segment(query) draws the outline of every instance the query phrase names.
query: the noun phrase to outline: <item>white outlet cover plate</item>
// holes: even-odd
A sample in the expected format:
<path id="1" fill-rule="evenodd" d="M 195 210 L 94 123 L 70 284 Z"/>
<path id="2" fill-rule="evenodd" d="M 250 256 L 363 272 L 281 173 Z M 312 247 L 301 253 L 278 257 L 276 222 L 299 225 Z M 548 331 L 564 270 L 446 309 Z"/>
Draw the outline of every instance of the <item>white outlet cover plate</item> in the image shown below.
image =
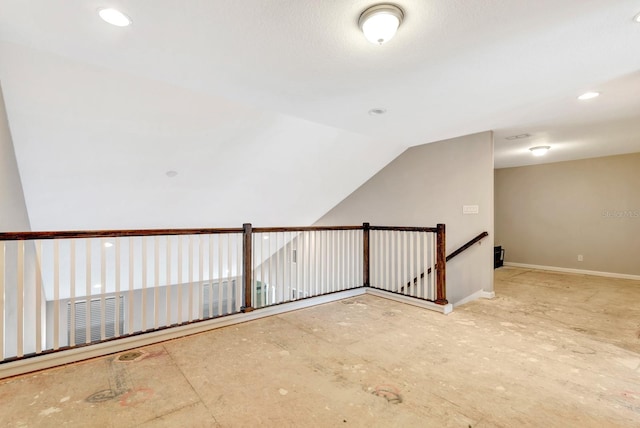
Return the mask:
<path id="1" fill-rule="evenodd" d="M 478 214 L 479 212 L 479 206 L 477 205 L 463 205 L 463 214 L 467 215 L 468 214 Z"/>

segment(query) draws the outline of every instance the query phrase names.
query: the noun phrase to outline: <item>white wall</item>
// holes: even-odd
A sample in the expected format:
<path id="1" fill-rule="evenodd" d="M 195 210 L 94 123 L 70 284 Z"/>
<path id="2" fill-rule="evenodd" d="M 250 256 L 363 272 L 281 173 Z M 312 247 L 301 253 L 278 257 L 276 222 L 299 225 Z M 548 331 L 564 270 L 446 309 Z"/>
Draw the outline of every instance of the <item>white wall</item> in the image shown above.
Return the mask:
<path id="1" fill-rule="evenodd" d="M 30 231 L 30 225 L 19 172 L 16 160 L 11 133 L 8 122 L 1 86 L 0 87 L 0 232 L 17 231 Z"/>
<path id="2" fill-rule="evenodd" d="M 490 236 L 447 264 L 447 299 L 454 303 L 480 290 L 493 291 L 493 137 L 491 132 L 485 132 L 410 148 L 394 160 L 320 219 L 315 225 L 355 225 L 369 222 L 373 225 L 408 226 L 434 226 L 439 222 L 447 225 L 447 254 L 482 232 L 488 231 Z M 479 215 L 462 215 L 463 205 L 479 205 Z"/>
<path id="3" fill-rule="evenodd" d="M 23 192 L 20 175 L 17 164 L 1 86 L 0 87 L 0 232 L 31 231 L 30 223 Z M 17 287 L 17 268 L 18 254 L 17 243 L 13 242 L 5 245 L 5 264 L 6 268 L 4 273 L 5 287 L 5 322 L 4 339 L 5 355 L 15 355 L 17 348 L 17 304 L 18 300 Z M 23 296 L 24 300 L 35 301 L 35 269 L 36 263 L 35 250 L 31 242 L 26 242 L 24 249 L 24 260 L 25 270 Z M 25 353 L 35 352 L 34 333 L 35 335 L 36 307 L 31 305 L 25 308 L 23 331 L 24 331 Z M 44 311 L 44 300 L 40 309 Z"/>

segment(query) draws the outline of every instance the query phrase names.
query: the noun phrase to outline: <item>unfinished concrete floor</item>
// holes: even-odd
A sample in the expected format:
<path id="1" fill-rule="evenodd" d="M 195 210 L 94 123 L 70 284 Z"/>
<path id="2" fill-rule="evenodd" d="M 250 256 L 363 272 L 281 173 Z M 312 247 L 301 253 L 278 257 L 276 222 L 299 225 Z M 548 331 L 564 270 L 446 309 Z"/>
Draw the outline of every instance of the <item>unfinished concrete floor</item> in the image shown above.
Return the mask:
<path id="1" fill-rule="evenodd" d="M 140 349 L 137 353 L 123 353 L 0 382 L 0 426 L 66 426 L 119 427 L 142 426 L 182 427 L 291 426 L 497 427 L 504 426 L 587 427 L 640 426 L 640 282 L 509 268 L 496 271 L 496 299 L 477 301 L 457 308 L 447 316 L 368 295 L 229 327 Z"/>

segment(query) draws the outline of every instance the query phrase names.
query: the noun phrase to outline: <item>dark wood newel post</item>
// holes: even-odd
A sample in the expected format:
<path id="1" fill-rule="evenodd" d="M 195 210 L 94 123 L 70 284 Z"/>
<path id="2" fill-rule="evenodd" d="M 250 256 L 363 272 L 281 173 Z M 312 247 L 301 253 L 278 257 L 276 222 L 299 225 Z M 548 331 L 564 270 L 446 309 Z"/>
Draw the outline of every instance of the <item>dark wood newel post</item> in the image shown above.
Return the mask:
<path id="1" fill-rule="evenodd" d="M 363 223 L 363 284 L 366 288 L 370 286 L 370 223 Z"/>
<path id="2" fill-rule="evenodd" d="M 437 240 L 436 263 L 436 280 L 437 294 L 435 303 L 442 305 L 448 304 L 446 297 L 446 232 L 444 224 L 437 224 Z"/>
<path id="3" fill-rule="evenodd" d="M 241 307 L 242 312 L 250 312 L 254 310 L 252 306 L 252 225 L 246 222 L 243 226 L 243 282 L 245 299 L 244 300 L 244 306 Z"/>

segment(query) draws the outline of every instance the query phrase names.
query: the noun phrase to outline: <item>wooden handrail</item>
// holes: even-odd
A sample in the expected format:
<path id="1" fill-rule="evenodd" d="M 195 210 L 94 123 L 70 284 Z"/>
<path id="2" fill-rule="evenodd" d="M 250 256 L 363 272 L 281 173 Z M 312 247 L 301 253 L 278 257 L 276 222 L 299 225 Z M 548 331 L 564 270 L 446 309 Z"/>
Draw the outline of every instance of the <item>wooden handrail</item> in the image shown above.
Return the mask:
<path id="1" fill-rule="evenodd" d="M 316 231 L 328 231 L 351 230 L 362 230 L 364 226 L 309 226 L 305 227 L 261 227 L 253 228 L 253 233 L 264 233 L 287 232 L 293 232 Z"/>
<path id="2" fill-rule="evenodd" d="M 370 226 L 370 230 L 396 231 L 413 232 L 426 232 L 437 233 L 437 227 L 416 227 L 394 226 Z"/>
<path id="3" fill-rule="evenodd" d="M 48 231 L 26 232 L 10 232 L 0 233 L 0 241 L 30 240 L 39 239 L 61 239 L 113 237 L 149 236 L 170 235 L 187 235 L 210 234 L 243 233 L 243 228 L 200 228 L 196 229 L 151 229 L 129 230 L 103 230 L 81 231 Z"/>
<path id="4" fill-rule="evenodd" d="M 484 231 L 465 244 L 454 251 L 449 255 L 445 258 L 447 262 L 466 250 L 489 235 L 488 232 Z"/>
<path id="5" fill-rule="evenodd" d="M 444 224 L 437 227 L 378 226 L 371 226 L 367 223 L 360 226 L 313 226 L 291 227 L 272 227 L 252 228 L 249 223 L 240 228 L 202 228 L 168 229 L 142 229 L 120 230 L 56 231 L 16 232 L 6 232 L 0 233 L 0 241 L 60 239 L 105 238 L 148 236 L 194 235 L 209 234 L 243 234 L 243 253 L 247 259 L 250 255 L 250 244 L 249 237 L 254 233 L 296 232 L 317 231 L 363 230 L 365 243 L 368 244 L 368 235 L 369 230 L 411 232 L 424 232 L 435 233 L 444 236 Z M 446 262 L 461 253 L 488 235 L 486 231 L 479 235 L 446 257 Z M 363 256 L 365 260 L 364 285 L 368 285 L 368 245 L 366 245 Z M 245 283 L 246 296 L 245 307 L 250 311 L 250 287 Z M 445 291 L 442 285 L 438 295 L 444 295 Z M 244 266 L 244 272 L 247 277 L 250 269 Z M 444 283 L 444 274 L 441 280 L 436 281 Z M 432 273 L 430 267 L 426 274 Z M 424 278 L 424 271 L 419 278 Z M 417 276 L 412 283 L 417 283 Z M 251 232 L 247 233 L 247 225 Z M 444 248 L 438 248 L 440 253 Z M 406 286 L 411 287 L 411 281 Z M 447 299 L 439 299 L 443 302 Z M 404 291 L 404 285 L 401 290 Z"/>
<path id="6" fill-rule="evenodd" d="M 469 248 L 489 235 L 488 232 L 484 231 L 454 251 L 446 257 L 446 263 L 452 259 L 460 254 Z M 413 284 L 417 284 L 418 276 L 411 281 L 408 282 L 406 287 L 409 288 L 413 282 Z M 430 267 L 426 273 L 427 275 L 431 274 L 432 269 Z M 420 279 L 423 279 L 425 275 L 425 271 L 420 275 Z M 400 291 L 404 291 L 405 287 L 403 286 Z"/>
<path id="7" fill-rule="evenodd" d="M 185 229 L 147 229 L 113 230 L 36 231 L 32 232 L 0 232 L 0 241 L 32 240 L 41 239 L 65 239 L 88 238 L 128 237 L 139 236 L 195 235 L 202 234 L 211 234 L 244 233 L 244 228 L 189 228 Z M 363 230 L 363 225 L 358 226 L 312 226 L 290 227 L 260 227 L 251 229 L 253 233 L 297 232 L 314 231 Z M 370 226 L 370 230 L 386 230 L 416 232 L 436 232 L 438 228 L 430 227 L 379 226 Z"/>

